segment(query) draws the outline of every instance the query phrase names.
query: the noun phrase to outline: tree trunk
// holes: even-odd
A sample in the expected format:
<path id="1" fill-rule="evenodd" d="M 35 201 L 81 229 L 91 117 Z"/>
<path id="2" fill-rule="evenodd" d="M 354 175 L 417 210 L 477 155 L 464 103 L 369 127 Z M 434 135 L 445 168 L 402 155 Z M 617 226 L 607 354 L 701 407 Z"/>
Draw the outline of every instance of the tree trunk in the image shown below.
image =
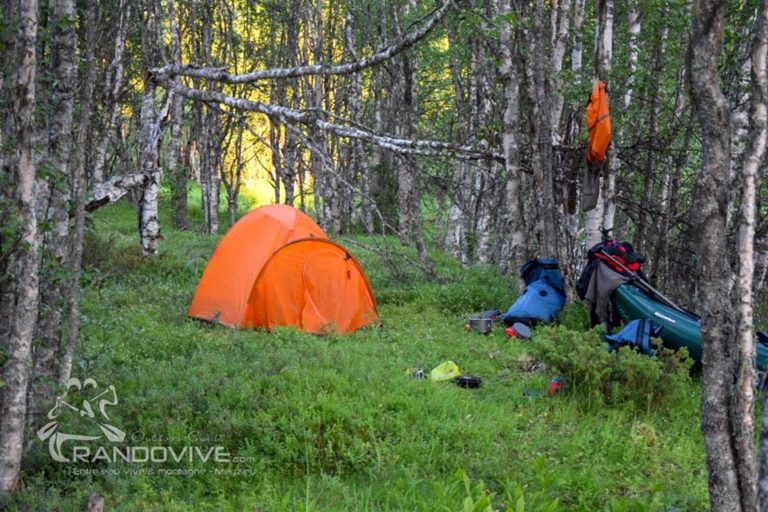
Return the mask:
<path id="1" fill-rule="evenodd" d="M 467 249 L 467 231 L 471 223 L 468 219 L 471 210 L 472 192 L 471 171 L 467 162 L 457 162 L 451 179 L 450 207 L 446 221 L 445 237 L 442 245 L 444 250 L 464 264 L 468 264 L 470 260 Z M 472 110 L 472 100 L 478 76 L 476 72 L 475 61 L 475 51 L 471 52 L 467 80 L 467 84 L 464 83 L 462 66 L 455 54 L 460 53 L 458 49 L 452 53 L 450 64 L 458 121 L 456 137 L 462 140 L 468 140 L 473 134 L 474 123 L 476 118 L 476 111 Z M 459 45 L 454 34 L 448 33 L 448 40 L 451 48 Z"/>
<path id="2" fill-rule="evenodd" d="M 173 214 L 173 225 L 175 229 L 184 230 L 188 229 L 187 206 L 187 171 L 182 154 L 182 134 L 184 101 L 181 96 L 174 96 L 171 104 L 170 117 L 171 115 L 170 138 L 168 149 L 167 164 L 171 180 L 171 207 Z M 177 21 L 177 15 L 174 0 L 168 0 L 168 15 L 170 24 L 171 40 L 171 52 L 174 63 L 181 64 L 181 55 L 180 28 Z"/>
<path id="3" fill-rule="evenodd" d="M 499 265 L 502 271 L 508 271 L 511 266 L 514 270 L 523 263 L 524 251 L 524 235 L 522 230 L 521 197 L 520 129 L 519 110 L 520 97 L 519 90 L 519 75 L 513 49 L 512 27 L 509 22 L 502 23 L 499 42 L 502 58 L 499 72 L 504 86 L 504 107 L 502 137 L 502 142 L 505 160 L 505 171 L 506 175 L 504 195 L 503 214 L 500 235 Z M 501 7 L 502 14 L 513 14 L 512 0 L 502 0 Z"/>
<path id="4" fill-rule="evenodd" d="M 561 116 L 564 104 L 564 95 L 562 89 L 562 80 L 560 76 L 562 69 L 567 43 L 569 32 L 569 26 L 571 7 L 571 0 L 560 0 L 552 3 L 552 10 L 557 13 L 557 24 L 552 54 L 552 126 L 551 130 L 554 137 L 558 138 Z M 553 140 L 554 144 L 558 140 Z"/>
<path id="5" fill-rule="evenodd" d="M 220 117 L 217 105 L 207 104 L 201 110 L 199 121 L 200 139 L 198 143 L 200 155 L 200 173 L 201 203 L 203 215 L 203 234 L 217 234 L 219 227 L 219 207 L 221 151 L 222 130 Z M 212 0 L 206 0 L 202 5 L 202 31 L 201 46 L 199 50 L 200 56 L 209 67 L 216 63 L 213 58 L 214 40 L 213 28 L 214 22 L 214 4 Z M 220 87 L 218 83 L 212 80 L 207 80 L 207 86 L 209 90 L 216 90 Z"/>
<path id="6" fill-rule="evenodd" d="M 201 198 L 203 217 L 203 234 L 217 234 L 219 227 L 219 206 L 220 180 L 219 171 L 221 163 L 221 121 L 216 108 L 210 104 L 202 107 L 205 113 L 202 117 L 199 146 L 200 150 L 200 176 Z"/>
<path id="7" fill-rule="evenodd" d="M 528 54 L 525 61 L 526 86 L 529 103 L 529 123 L 531 130 L 531 163 L 536 193 L 536 209 L 537 213 L 536 234 L 539 254 L 545 257 L 558 257 L 557 235 L 559 231 L 555 216 L 556 211 L 553 185 L 550 89 L 547 77 L 546 60 L 539 57 L 547 51 L 544 43 L 547 39 L 542 21 L 544 17 L 544 0 L 536 0 L 533 4 L 533 23 L 530 29 L 524 29 Z"/>
<path id="8" fill-rule="evenodd" d="M 105 172 L 106 156 L 109 142 L 113 135 L 113 130 L 121 116 L 118 98 L 124 82 L 124 71 L 123 56 L 127 37 L 127 33 L 131 12 L 131 3 L 127 0 L 120 0 L 119 7 L 119 18 L 113 50 L 113 56 L 107 69 L 105 80 L 105 105 L 104 109 L 105 115 L 104 123 L 100 136 L 93 153 L 89 183 L 93 185 L 101 184 L 105 179 L 104 170 Z"/>
<path id="9" fill-rule="evenodd" d="M 504 194 L 495 184 L 500 182 L 502 172 L 499 163 L 490 159 L 478 161 L 475 180 L 478 197 L 475 212 L 475 221 L 474 228 L 477 233 L 476 261 L 481 264 L 490 264 L 494 262 L 495 253 L 491 238 L 495 230 L 498 235 L 498 225 L 499 215 L 495 215 L 498 210 Z M 494 106 L 494 83 L 496 79 L 496 71 L 491 63 L 493 55 L 490 49 L 496 46 L 485 41 L 490 37 L 490 31 L 486 23 L 482 22 L 481 27 L 483 34 L 489 34 L 483 38 L 478 46 L 479 60 L 479 74 L 480 78 L 477 90 L 478 115 L 479 114 L 476 142 L 478 147 L 487 148 L 494 141 L 489 134 L 489 127 L 497 124 Z M 485 18 L 491 19 L 495 14 L 491 0 L 485 0 Z"/>
<path id="10" fill-rule="evenodd" d="M 361 140 L 352 140 L 350 168 L 359 176 L 359 184 L 361 205 L 358 216 L 360 221 L 368 234 L 373 234 L 374 230 L 373 217 L 373 206 L 370 196 L 370 172 L 364 146 Z M 360 125 L 363 121 L 363 115 L 362 74 L 358 73 L 351 77 L 350 98 L 350 116 L 353 123 Z M 345 48 L 353 60 L 359 60 L 355 42 L 355 19 L 350 10 L 346 15 L 345 40 Z"/>
<path id="11" fill-rule="evenodd" d="M 606 163 L 603 167 L 598 202 L 595 208 L 587 212 L 585 224 L 586 248 L 591 247 L 601 240 L 600 227 L 613 228 L 613 218 L 615 210 L 614 198 L 615 194 L 615 174 L 611 168 L 614 150 L 609 150 Z M 611 68 L 613 41 L 613 0 L 598 0 L 596 4 L 597 14 L 596 13 L 597 22 L 595 32 L 595 68 L 594 81 L 600 79 L 608 83 Z"/>
<path id="12" fill-rule="evenodd" d="M 160 132 L 158 115 L 155 103 L 156 84 L 151 77 L 147 77 L 145 81 L 140 113 L 140 129 L 141 169 L 146 179 L 143 186 L 139 209 L 139 232 L 142 251 L 145 256 L 153 256 L 157 254 L 160 237 L 159 211 L 159 198 L 161 175 L 161 169 L 158 163 L 158 143 Z"/>
<path id="13" fill-rule="evenodd" d="M 651 245 L 646 243 L 646 227 L 656 219 L 649 212 L 651 208 L 653 193 L 653 187 L 656 175 L 656 159 L 658 148 L 658 135 L 657 122 L 659 118 L 660 103 L 658 99 L 659 88 L 651 88 L 648 110 L 649 117 L 647 130 L 649 139 L 645 167 L 643 191 L 640 204 L 641 212 L 638 216 L 637 224 L 636 245 L 637 250 L 647 251 Z M 662 27 L 659 31 L 654 51 L 655 59 L 652 68 L 652 76 L 659 76 L 662 70 L 667 34 L 667 27 Z M 646 272 L 653 273 L 657 263 L 652 261 L 646 267 Z M 614 171 L 618 169 L 618 164 L 613 167 Z M 611 152 L 615 155 L 616 151 Z"/>
<path id="14" fill-rule="evenodd" d="M 685 55 L 681 53 L 679 66 L 673 115 L 676 126 L 674 132 L 678 133 L 683 129 L 683 144 L 679 150 L 668 155 L 665 161 L 659 205 L 660 227 L 654 251 L 653 260 L 657 269 L 658 282 L 661 286 L 667 281 L 670 275 L 670 264 L 669 245 L 671 237 L 672 215 L 676 201 L 680 170 L 687 158 L 687 153 L 693 128 L 693 118 L 691 114 L 685 115 L 687 93 L 685 92 L 686 72 Z M 688 120 L 684 119 L 690 115 Z"/>
<path id="15" fill-rule="evenodd" d="M 739 356 L 736 365 L 736 388 L 732 428 L 738 433 L 735 440 L 741 496 L 744 510 L 753 510 L 759 503 L 764 511 L 768 506 L 768 495 L 764 486 L 760 486 L 761 492 L 758 497 L 757 468 L 754 450 L 755 348 L 753 312 L 754 246 L 756 214 L 756 196 L 759 167 L 764 158 L 768 141 L 768 71 L 767 67 L 768 51 L 768 0 L 763 0 L 757 11 L 757 25 L 751 55 L 751 105 L 749 147 L 742 169 L 743 186 L 739 232 L 739 272 L 737 282 L 737 311 L 738 315 L 737 334 Z M 768 454 L 764 450 L 762 478 L 768 473 Z M 764 407 L 764 417 L 768 416 Z"/>
<path id="16" fill-rule="evenodd" d="M 707 454 L 710 500 L 712 511 L 738 511 L 755 510 L 754 492 L 741 493 L 752 486 L 750 475 L 741 471 L 749 455 L 740 451 L 735 440 L 746 433 L 737 424 L 732 402 L 734 391 L 733 384 L 740 357 L 739 346 L 732 343 L 735 335 L 731 289 L 732 272 L 722 264 L 726 260 L 727 233 L 726 220 L 729 200 L 731 143 L 729 106 L 720 87 L 717 67 L 721 49 L 725 3 L 717 0 L 695 0 L 694 5 L 694 27 L 690 55 L 690 69 L 692 101 L 702 132 L 703 163 L 701 173 L 697 182 L 690 221 L 699 241 L 698 251 L 699 261 L 697 277 L 701 287 L 699 309 L 702 314 L 703 365 L 702 426 Z"/>
<path id="17" fill-rule="evenodd" d="M 95 56 L 97 13 L 98 5 L 92 2 L 88 7 L 86 22 L 86 42 L 85 59 L 86 67 L 83 79 L 82 97 L 80 107 L 80 115 L 72 174 L 72 194 L 74 202 L 74 223 L 69 250 L 69 281 L 67 293 L 67 341 L 60 358 L 58 380 L 59 387 L 65 387 L 70 377 L 75 348 L 79 337 L 80 315 L 80 281 L 85 223 L 85 195 L 87 183 L 85 170 L 88 139 L 90 135 L 95 77 Z"/>
<path id="18" fill-rule="evenodd" d="M 61 270 L 68 267 L 69 227 L 69 202 L 71 197 L 68 179 L 72 152 L 74 93 L 76 77 L 75 58 L 76 51 L 75 12 L 73 0 L 57 0 L 54 6 L 54 23 L 53 58 L 55 79 L 52 94 L 47 163 L 49 178 L 40 184 L 37 198 L 39 218 L 44 218 L 51 229 L 43 234 L 42 246 L 43 264 L 41 268 L 38 324 L 34 352 L 34 366 L 29 394 L 29 422 L 33 429 L 39 426 L 43 409 L 53 403 L 58 376 L 65 310 L 66 282 Z"/>
<path id="19" fill-rule="evenodd" d="M 18 484 L 27 412 L 27 395 L 31 365 L 31 351 L 38 310 L 38 295 L 39 243 L 35 205 L 35 126 L 34 115 L 35 105 L 37 22 L 38 4 L 36 0 L 29 0 L 21 4 L 20 11 L 18 71 L 15 78 L 16 98 L 14 108 L 17 118 L 18 141 L 16 153 L 15 186 L 22 245 L 17 250 L 9 267 L 16 283 L 16 299 L 15 314 L 12 321 L 8 357 L 2 369 L 2 405 L 0 411 L 0 492 L 11 492 Z"/>
<path id="20" fill-rule="evenodd" d="M 579 178 L 584 166 L 583 150 L 578 157 L 572 156 L 570 166 L 566 168 L 565 188 L 565 213 L 564 218 L 566 249 L 566 258 L 564 264 L 570 268 L 569 275 L 576 277 L 583 266 L 586 251 L 582 251 L 578 242 L 579 235 L 580 215 L 578 206 L 580 201 Z M 574 78 L 575 83 L 581 91 L 582 82 L 583 38 L 582 30 L 584 18 L 584 0 L 573 0 L 573 10 L 571 56 L 571 74 Z M 572 100 L 569 109 L 569 117 L 566 127 L 566 134 L 564 139 L 567 144 L 576 145 L 578 140 L 583 116 L 583 102 L 579 100 Z M 570 282 L 566 289 L 573 290 L 575 283 Z"/>
<path id="21" fill-rule="evenodd" d="M 237 219 L 239 194 L 242 181 L 242 173 L 245 166 L 245 162 L 243 154 L 243 140 L 244 128 L 241 124 L 236 127 L 230 129 L 230 135 L 232 129 L 236 130 L 235 136 L 234 153 L 232 161 L 227 169 L 226 163 L 222 165 L 222 173 L 221 180 L 225 185 L 230 226 L 234 225 Z M 231 154 L 232 152 L 228 143 L 226 147 L 226 152 Z M 280 204 L 278 200 L 276 204 Z M 280 187 L 277 187 L 278 192 Z"/>

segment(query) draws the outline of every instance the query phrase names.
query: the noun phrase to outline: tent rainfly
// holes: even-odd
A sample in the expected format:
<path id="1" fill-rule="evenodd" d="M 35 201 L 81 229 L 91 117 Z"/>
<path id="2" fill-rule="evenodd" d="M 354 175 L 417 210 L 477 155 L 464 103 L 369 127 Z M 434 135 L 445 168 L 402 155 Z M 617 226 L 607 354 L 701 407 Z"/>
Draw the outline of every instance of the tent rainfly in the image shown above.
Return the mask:
<path id="1" fill-rule="evenodd" d="M 278 326 L 294 326 L 303 331 L 319 334 L 330 332 L 349 333 L 377 321 L 378 313 L 374 297 L 361 265 L 344 247 L 328 239 L 325 233 L 305 214 L 287 205 L 270 205 L 253 210 L 237 222 L 220 242 L 202 276 L 189 311 L 190 317 L 234 327 L 258 327 L 268 329 Z"/>

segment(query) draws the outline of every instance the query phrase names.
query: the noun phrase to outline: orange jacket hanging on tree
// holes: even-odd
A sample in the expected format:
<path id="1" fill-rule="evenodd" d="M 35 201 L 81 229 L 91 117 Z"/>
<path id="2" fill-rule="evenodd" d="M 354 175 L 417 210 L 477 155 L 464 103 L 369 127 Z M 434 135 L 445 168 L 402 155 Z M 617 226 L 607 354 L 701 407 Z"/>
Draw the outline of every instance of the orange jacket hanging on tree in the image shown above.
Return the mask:
<path id="1" fill-rule="evenodd" d="M 611 122 L 609 110 L 607 85 L 603 81 L 598 80 L 595 85 L 586 112 L 587 127 L 589 131 L 589 138 L 587 158 L 589 162 L 596 162 L 605 160 L 607 150 L 611 140 Z"/>

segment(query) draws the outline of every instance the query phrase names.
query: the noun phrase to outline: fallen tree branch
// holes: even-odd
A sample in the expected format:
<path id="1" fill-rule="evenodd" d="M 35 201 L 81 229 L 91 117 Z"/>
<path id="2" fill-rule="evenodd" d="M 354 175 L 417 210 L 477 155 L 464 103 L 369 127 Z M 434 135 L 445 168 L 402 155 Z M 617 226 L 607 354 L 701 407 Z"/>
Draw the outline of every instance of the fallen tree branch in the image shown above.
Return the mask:
<path id="1" fill-rule="evenodd" d="M 403 139 L 366 130 L 337 124 L 322 120 L 317 115 L 283 106 L 266 104 L 256 101 L 232 97 L 216 91 L 208 91 L 187 87 L 175 80 L 156 77 L 161 85 L 191 100 L 222 104 L 235 109 L 261 113 L 284 124 L 301 124 L 342 137 L 364 140 L 389 150 L 404 154 L 439 157 L 451 157 L 463 160 L 473 160 L 492 159 L 504 163 L 503 154 L 466 145 L 455 145 L 444 141 Z"/>
<path id="2" fill-rule="evenodd" d="M 150 70 L 154 74 L 164 79 L 178 76 L 184 76 L 214 80 L 229 84 L 253 83 L 262 80 L 285 78 L 292 78 L 310 75 L 340 75 L 354 73 L 381 63 L 410 48 L 429 34 L 433 29 L 447 14 L 454 4 L 452 0 L 446 0 L 444 4 L 430 13 L 431 18 L 420 28 L 378 51 L 369 57 L 349 63 L 333 65 L 323 63 L 289 68 L 273 68 L 255 71 L 243 74 L 231 74 L 224 68 L 215 68 L 173 64 Z"/>
<path id="3" fill-rule="evenodd" d="M 90 212 L 94 211 L 102 207 L 115 202 L 127 194 L 133 189 L 137 187 L 142 186 L 147 182 L 147 176 L 143 173 L 140 172 L 121 176 L 115 176 L 104 182 L 96 185 L 89 195 L 89 198 L 85 205 L 85 211 Z"/>

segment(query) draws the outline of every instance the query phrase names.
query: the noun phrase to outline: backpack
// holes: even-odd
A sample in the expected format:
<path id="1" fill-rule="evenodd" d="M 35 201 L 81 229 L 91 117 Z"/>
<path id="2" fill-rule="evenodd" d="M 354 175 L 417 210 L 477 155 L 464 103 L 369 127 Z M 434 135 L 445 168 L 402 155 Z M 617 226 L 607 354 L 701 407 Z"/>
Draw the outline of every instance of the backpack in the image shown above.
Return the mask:
<path id="1" fill-rule="evenodd" d="M 636 274 L 640 269 L 640 265 L 646 260 L 644 256 L 635 252 L 632 245 L 628 242 L 610 240 L 610 241 L 598 243 L 589 250 L 588 255 L 589 259 L 597 258 L 607 263 L 611 268 L 619 273 L 624 274 L 625 270 L 619 265 L 614 262 L 617 261 Z"/>
<path id="2" fill-rule="evenodd" d="M 614 261 L 617 261 L 644 279 L 640 266 L 645 260 L 644 256 L 634 251 L 633 247 L 629 242 L 623 241 L 607 240 L 594 245 L 588 252 L 588 262 L 577 281 L 576 288 L 577 295 L 583 300 L 587 293 L 592 274 L 597 266 L 601 261 L 605 263 L 613 270 L 623 275 L 627 272 Z"/>

